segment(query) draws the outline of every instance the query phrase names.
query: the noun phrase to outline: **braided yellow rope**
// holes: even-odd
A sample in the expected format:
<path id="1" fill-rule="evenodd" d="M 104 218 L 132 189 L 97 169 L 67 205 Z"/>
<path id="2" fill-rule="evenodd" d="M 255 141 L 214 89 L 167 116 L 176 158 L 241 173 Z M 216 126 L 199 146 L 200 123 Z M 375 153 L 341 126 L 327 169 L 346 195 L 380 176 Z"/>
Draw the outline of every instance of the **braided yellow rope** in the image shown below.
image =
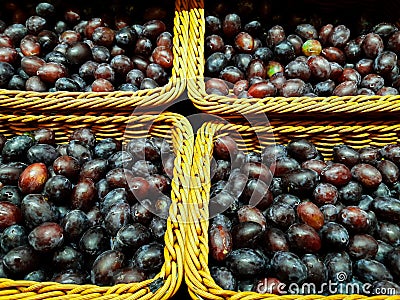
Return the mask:
<path id="1" fill-rule="evenodd" d="M 207 299 L 254 300 L 258 299 L 281 300 L 312 300 L 316 299 L 331 300 L 359 300 L 363 299 L 374 300 L 400 300 L 400 296 L 378 296 L 368 297 L 360 295 L 334 295 L 330 296 L 312 295 L 287 295 L 281 296 L 251 292 L 237 292 L 224 290 L 215 283 L 210 274 L 208 263 L 209 246 L 208 241 L 208 232 L 209 220 L 208 203 L 210 195 L 210 158 L 212 154 L 214 139 L 224 135 L 232 135 L 235 131 L 240 134 L 245 142 L 241 145 L 242 149 L 258 151 L 272 141 L 258 141 L 256 134 L 273 131 L 276 141 L 286 143 L 293 138 L 304 137 L 312 141 L 323 154 L 330 158 L 333 145 L 342 143 L 346 143 L 358 148 L 368 145 L 382 146 L 389 143 L 398 143 L 400 139 L 400 123 L 393 121 L 361 122 L 343 122 L 293 121 L 271 120 L 271 127 L 261 125 L 252 127 L 247 125 L 229 124 L 224 124 L 213 122 L 206 123 L 198 130 L 194 148 L 193 162 L 191 172 L 191 183 L 188 202 L 188 214 L 189 222 L 187 229 L 185 248 L 185 279 L 190 294 L 193 299 Z"/>
<path id="2" fill-rule="evenodd" d="M 173 49 L 174 59 L 171 78 L 165 86 L 147 90 L 140 90 L 134 93 L 120 91 L 95 93 L 97 92 L 65 92 L 43 93 L 24 91 L 13 91 L 0 89 L 0 107 L 8 109 L 24 109 L 45 111 L 64 110 L 68 112 L 72 110 L 83 109 L 90 110 L 95 109 L 105 111 L 112 109 L 119 110 L 131 110 L 136 106 L 147 107 L 163 106 L 171 103 L 182 94 L 186 86 L 187 49 L 189 20 L 187 1 L 181 0 L 175 0 L 175 10 L 173 34 Z"/>
<path id="3" fill-rule="evenodd" d="M 132 116 L 114 115 L 89 115 L 85 116 L 71 115 L 30 115 L 0 114 L 0 133 L 10 136 L 41 128 L 51 128 L 56 131 L 56 142 L 66 142 L 71 132 L 77 128 L 86 127 L 91 127 L 99 138 L 112 137 L 120 140 L 124 139 L 124 130 L 128 123 L 133 137 L 158 136 L 168 138 L 173 147 L 176 158 L 174 163 L 173 176 L 171 183 L 171 198 L 172 202 L 165 235 L 164 264 L 159 274 L 155 278 L 138 283 L 122 284 L 110 287 L 100 287 L 93 285 L 84 285 L 62 284 L 51 282 L 36 282 L 20 280 L 0 279 L 0 300 L 13 300 L 20 299 L 27 300 L 50 299 L 77 299 L 81 300 L 92 299 L 138 299 L 142 300 L 153 299 L 168 299 L 177 292 L 183 277 L 183 258 L 185 234 L 186 207 L 182 204 L 188 201 L 189 177 L 192 160 L 194 142 L 192 129 L 188 121 L 180 115 L 172 113 L 166 113 L 159 115 Z M 151 292 L 150 285 L 157 279 L 164 280 L 162 285 L 156 292 Z M 143 125 L 153 122 L 150 132 L 144 129 Z"/>
<path id="4" fill-rule="evenodd" d="M 265 113 L 274 114 L 297 113 L 373 113 L 378 112 L 383 113 L 396 112 L 400 112 L 400 95 L 392 96 L 349 96 L 339 97 L 335 96 L 327 97 L 292 97 L 288 98 L 282 97 L 268 97 L 261 99 L 236 99 L 228 97 L 215 95 L 208 95 L 205 90 L 204 75 L 204 67 L 205 63 L 204 54 L 205 25 L 204 6 L 204 0 L 190 0 L 190 16 L 188 58 L 189 62 L 187 67 L 188 73 L 188 96 L 197 108 L 203 111 L 224 116 L 250 114 Z"/>

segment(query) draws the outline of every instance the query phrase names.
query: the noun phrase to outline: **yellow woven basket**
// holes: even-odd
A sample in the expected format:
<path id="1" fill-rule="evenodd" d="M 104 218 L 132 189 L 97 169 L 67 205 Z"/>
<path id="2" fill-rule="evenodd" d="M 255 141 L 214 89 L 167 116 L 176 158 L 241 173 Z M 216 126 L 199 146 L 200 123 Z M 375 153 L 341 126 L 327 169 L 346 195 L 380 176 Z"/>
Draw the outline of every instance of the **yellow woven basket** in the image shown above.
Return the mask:
<path id="1" fill-rule="evenodd" d="M 7 300 L 22 299 L 26 300 L 41 299 L 135 299 L 167 299 L 176 293 L 182 281 L 183 275 L 183 256 L 185 235 L 184 220 L 187 216 L 182 203 L 186 202 L 188 197 L 188 177 L 184 174 L 189 174 L 192 160 L 193 148 L 193 136 L 191 127 L 187 120 L 178 114 L 166 113 L 158 116 L 151 115 L 138 117 L 112 116 L 99 115 L 93 116 L 59 115 L 55 116 L 41 115 L 31 115 L 21 116 L 10 114 L 0 114 L 0 133 L 10 136 L 41 128 L 52 128 L 56 133 L 56 142 L 66 142 L 71 132 L 78 128 L 89 127 L 94 131 L 98 138 L 112 137 L 122 141 L 127 123 L 131 131 L 123 138 L 154 136 L 165 138 L 171 143 L 176 156 L 171 184 L 172 188 L 171 195 L 172 202 L 165 235 L 164 263 L 160 272 L 152 279 L 138 283 L 120 284 L 110 287 L 101 287 L 94 285 L 61 284 L 53 282 L 38 282 L 14 280 L 0 278 L 0 300 Z M 150 132 L 146 129 L 147 124 L 152 124 Z"/>
<path id="2" fill-rule="evenodd" d="M 175 0 L 173 39 L 173 50 L 174 58 L 171 78 L 166 85 L 154 89 L 142 90 L 135 92 L 124 92 L 120 91 L 108 92 L 46 92 L 44 93 L 12 90 L 0 89 L 0 108 L 9 109 L 26 109 L 30 111 L 37 110 L 61 111 L 82 110 L 88 111 L 93 109 L 105 111 L 115 110 L 113 111 L 130 110 L 138 106 L 149 108 L 163 106 L 170 104 L 181 95 L 186 86 L 187 53 L 189 17 L 187 1 L 183 0 Z"/>
<path id="3" fill-rule="evenodd" d="M 196 107 L 203 111 L 224 116 L 241 115 L 260 113 L 267 113 L 271 115 L 317 113 L 390 113 L 400 111 L 400 95 L 392 96 L 347 96 L 339 97 L 335 96 L 327 97 L 291 97 L 287 98 L 283 97 L 268 97 L 260 99 L 255 98 L 249 99 L 238 99 L 206 93 L 204 78 L 204 69 L 205 63 L 204 52 L 205 30 L 205 13 L 204 0 L 190 0 L 190 5 L 189 52 L 188 77 L 188 96 Z M 314 5 L 318 5 L 320 9 L 329 11 L 333 9 L 339 10 L 341 13 L 347 11 L 348 7 L 348 2 L 355 3 L 364 8 L 368 5 L 374 9 L 384 10 L 388 11 L 388 15 L 392 15 L 400 6 L 398 2 L 389 0 L 385 2 L 372 0 L 365 1 L 351 0 L 328 1 L 308 0 L 292 2 L 300 6 L 305 2 Z M 309 15 L 313 12 L 308 11 Z"/>
<path id="4" fill-rule="evenodd" d="M 290 300 L 294 299 L 301 300 L 321 299 L 328 300 L 351 300 L 367 298 L 371 300 L 399 300 L 400 296 L 379 296 L 369 297 L 358 295 L 334 295 L 325 297 L 320 295 L 288 295 L 280 296 L 269 294 L 260 294 L 253 292 L 237 292 L 223 289 L 217 285 L 211 276 L 208 264 L 209 250 L 208 231 L 209 223 L 208 219 L 209 215 L 208 206 L 210 194 L 210 157 L 212 157 L 214 139 L 228 134 L 238 141 L 239 148 L 243 150 L 252 150 L 260 152 L 263 147 L 274 142 L 285 144 L 293 138 L 305 138 L 313 142 L 323 155 L 329 159 L 331 154 L 333 145 L 345 143 L 357 149 L 367 145 L 382 146 L 389 143 L 398 143 L 400 139 L 400 125 L 397 121 L 379 122 L 342 122 L 294 121 L 270 120 L 271 126 L 249 126 L 245 125 L 225 124 L 214 122 L 205 123 L 198 131 L 195 143 L 188 208 L 188 221 L 185 248 L 185 280 L 190 294 L 193 299 L 211 299 L 252 300 L 259 299 L 282 300 Z M 262 136 L 264 132 L 266 139 L 258 139 L 257 135 Z M 240 134 L 240 140 L 236 139 Z M 273 130 L 273 135 L 269 133 Z"/>

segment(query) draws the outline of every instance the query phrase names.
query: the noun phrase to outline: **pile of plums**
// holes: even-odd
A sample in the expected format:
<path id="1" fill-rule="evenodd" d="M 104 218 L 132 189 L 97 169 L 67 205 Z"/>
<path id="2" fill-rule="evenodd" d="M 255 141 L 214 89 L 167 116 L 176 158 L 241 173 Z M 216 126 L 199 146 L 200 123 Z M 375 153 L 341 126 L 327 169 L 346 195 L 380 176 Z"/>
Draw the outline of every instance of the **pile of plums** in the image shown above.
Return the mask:
<path id="1" fill-rule="evenodd" d="M 127 15 L 105 15 L 96 15 L 73 7 L 58 11 L 51 3 L 40 3 L 30 11 L 26 11 L 23 4 L 6 3 L 3 11 L 14 17 L 8 22 L 0 20 L 0 88 L 41 92 L 67 91 L 72 92 L 110 92 L 116 90 L 135 92 L 140 89 L 150 89 L 167 84 L 173 64 L 173 38 L 163 21 L 156 19 L 149 20 L 142 25 L 133 23 L 134 17 Z M 156 8 L 149 17 L 165 17 L 166 11 Z M 134 11 L 138 20 L 138 11 Z"/>
<path id="2" fill-rule="evenodd" d="M 7 139 L 0 135 L 1 162 L 0 167 L 0 277 L 19 280 L 48 281 L 70 284 L 82 284 L 111 285 L 122 283 L 140 282 L 151 278 L 159 272 L 164 261 L 164 237 L 171 200 L 168 196 L 170 189 L 170 178 L 172 174 L 174 156 L 167 145 L 159 138 L 133 139 L 121 148 L 121 143 L 111 138 L 99 140 L 89 128 L 74 130 L 68 144 L 56 145 L 53 131 L 46 129 L 39 129 L 31 134 L 15 136 Z M 166 159 L 161 164 L 161 155 Z"/>
<path id="3" fill-rule="evenodd" d="M 391 144 L 381 148 L 369 146 L 357 150 L 347 145 L 333 146 L 333 160 L 325 160 L 313 144 L 303 139 L 291 141 L 287 146 L 280 144 L 267 146 L 260 154 L 252 152 L 244 154 L 230 137 L 222 137 L 215 140 L 212 167 L 212 183 L 209 206 L 210 211 L 209 242 L 210 272 L 216 283 L 224 289 L 239 291 L 255 291 L 261 293 L 303 293 L 301 283 L 314 284 L 314 294 L 346 293 L 346 283 L 358 287 L 357 292 L 368 294 L 383 292 L 400 294 L 400 184 L 399 180 L 400 154 L 400 145 Z M 296 289 L 288 290 L 289 284 L 297 284 Z M 335 288 L 328 289 L 328 282 L 336 284 Z"/>
<path id="4" fill-rule="evenodd" d="M 352 31 L 344 25 L 335 25 L 329 24 L 318 27 L 308 23 L 298 24 L 292 32 L 279 25 L 266 27 L 258 19 L 245 23 L 239 15 L 232 13 L 221 18 L 211 15 L 206 16 L 205 60 L 205 77 L 211 77 L 206 83 L 207 94 L 229 95 L 229 88 L 233 88 L 233 98 L 260 98 L 272 96 L 294 97 L 299 96 L 314 97 L 318 96 L 393 95 L 399 94 L 400 82 L 398 55 L 400 51 L 400 30 L 392 23 L 380 23 L 359 33 Z"/>

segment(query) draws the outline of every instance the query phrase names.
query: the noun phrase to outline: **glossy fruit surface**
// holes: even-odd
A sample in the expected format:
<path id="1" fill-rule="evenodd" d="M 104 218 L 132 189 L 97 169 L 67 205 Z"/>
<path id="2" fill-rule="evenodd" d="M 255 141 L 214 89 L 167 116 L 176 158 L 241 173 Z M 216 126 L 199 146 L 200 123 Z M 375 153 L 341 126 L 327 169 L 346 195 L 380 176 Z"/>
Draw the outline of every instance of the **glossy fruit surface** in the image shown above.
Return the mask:
<path id="1" fill-rule="evenodd" d="M 307 56 L 318 55 L 321 53 L 322 49 L 320 42 L 316 40 L 308 40 L 303 44 L 302 48 L 303 54 Z"/>
<path id="2" fill-rule="evenodd" d="M 267 259 L 260 253 L 256 252 L 252 249 L 246 248 L 241 249 L 233 250 L 227 258 L 227 266 L 233 274 L 237 274 L 238 277 L 248 277 L 255 276 L 265 270 L 267 263 Z"/>
<path id="3" fill-rule="evenodd" d="M 240 1 L 236 12 L 243 12 L 244 15 L 233 13 L 225 14 L 236 10 L 222 5 L 217 9 L 207 11 L 207 27 L 205 39 L 205 75 L 209 77 L 220 78 L 232 83 L 239 81 L 238 77 L 234 80 L 226 76 L 226 69 L 237 68 L 241 71 L 240 80 L 248 80 L 249 86 L 239 92 L 234 90 L 234 95 L 240 98 L 259 98 L 277 95 L 284 97 L 347 96 L 397 95 L 399 86 L 395 79 L 399 72 L 396 63 L 400 50 L 400 40 L 397 26 L 390 23 L 380 23 L 374 26 L 363 19 L 357 21 L 352 18 L 345 21 L 336 20 L 330 24 L 323 24 L 323 17 L 319 16 L 316 21 L 312 16 L 308 18 L 299 17 L 296 13 L 286 12 L 284 19 L 278 8 L 268 4 L 267 12 L 275 11 L 274 17 L 268 22 L 261 20 L 254 5 Z M 362 78 L 366 76 L 382 76 L 382 86 L 380 81 L 375 83 L 381 88 L 372 90 L 366 86 L 375 84 L 368 80 L 361 85 Z M 267 75 L 278 91 L 257 92 Z M 286 79 L 290 85 L 294 84 L 291 79 L 304 81 L 300 86 L 296 81 L 296 87 L 285 87 Z M 218 90 L 206 89 L 206 93 L 222 96 L 234 96 L 227 94 L 221 95 Z M 279 77 L 277 81 L 271 79 L 275 75 Z M 245 24 L 241 23 L 248 19 L 252 20 Z M 248 11 L 244 8 L 253 7 Z"/>
<path id="4" fill-rule="evenodd" d="M 163 12 L 144 19 L 136 13 L 132 16 L 132 11 L 121 3 L 115 4 L 113 8 L 102 6 L 95 9 L 87 3 L 78 9 L 72 8 L 73 4 L 54 5 L 44 2 L 37 5 L 26 5 L 22 3 L 3 3 L 2 9 L 8 15 L 2 23 L 0 42 L 0 71 L 1 79 L 0 86 L 8 89 L 41 92 L 54 92 L 58 91 L 75 92 L 110 92 L 116 90 L 135 92 L 139 89 L 152 88 L 147 85 L 141 85 L 129 86 L 125 85 L 123 75 L 111 81 L 109 87 L 94 85 L 93 69 L 96 64 L 103 63 L 114 68 L 116 73 L 126 73 L 134 67 L 133 62 L 136 68 L 145 71 L 150 62 L 155 62 L 160 66 L 163 80 L 156 80 L 158 84 L 163 85 L 172 74 L 173 58 L 173 36 L 168 30 L 172 29 L 170 22 L 164 22 L 168 11 L 163 5 L 158 5 L 154 10 Z M 21 79 L 17 77 L 21 75 L 19 65 L 27 77 Z M 121 60 L 119 56 L 126 56 L 126 60 Z M 147 79 L 154 79 L 153 76 L 147 75 Z M 142 26 L 134 22 L 143 22 Z M 77 75 L 82 79 L 77 82 Z M 105 16 L 111 13 L 113 17 Z M 137 55 L 142 57 L 133 57 Z"/>
<path id="5" fill-rule="evenodd" d="M 281 294 L 279 290 L 273 288 L 273 284 L 287 285 L 293 283 L 311 282 L 318 285 L 330 280 L 336 284 L 344 280 L 358 285 L 364 283 L 379 286 L 396 284 L 399 274 L 397 249 L 400 245 L 400 203 L 398 199 L 398 169 L 400 153 L 399 145 L 387 145 L 381 148 L 367 146 L 358 150 L 348 145 L 335 145 L 331 147 L 332 160 L 324 160 L 315 145 L 306 140 L 294 140 L 286 144 L 268 145 L 260 153 L 236 151 L 237 147 L 235 140 L 226 137 L 222 154 L 220 140 L 214 140 L 213 157 L 217 162 L 212 168 L 218 171 L 218 181 L 212 182 L 211 195 L 220 205 L 225 204 L 225 210 L 220 211 L 211 221 L 208 229 L 210 265 L 213 270 L 212 275 L 218 284 L 235 291 L 243 290 L 256 291 L 262 294 L 267 290 L 272 293 Z M 268 190 L 265 180 L 268 170 L 273 173 Z M 237 153 L 236 158 L 232 164 L 228 148 Z M 227 175 L 231 167 L 232 180 Z M 380 277 L 384 278 L 385 283 L 380 281 Z"/>
<path id="6" fill-rule="evenodd" d="M 324 222 L 324 218 L 323 214 L 320 210 L 314 203 L 310 202 L 303 202 L 297 206 L 297 213 L 301 220 L 306 224 L 307 224 L 317 230 L 318 230 L 323 226 Z"/>
<path id="7" fill-rule="evenodd" d="M 175 156 L 170 152 L 170 147 L 162 138 L 133 139 L 129 141 L 128 151 L 123 151 L 120 143 L 111 138 L 98 140 L 93 130 L 88 128 L 81 128 L 72 132 L 66 139 L 68 143 L 58 145 L 55 141 L 55 132 L 49 129 L 38 129 L 27 135 L 16 136 L 7 139 L 0 136 L 0 143 L 2 150 L 2 164 L 0 168 L 0 231 L 0 254 L 3 258 L 0 270 L 2 276 L 18 280 L 48 280 L 68 284 L 85 284 L 112 285 L 117 282 L 140 282 L 153 278 L 155 273 L 159 272 L 164 261 L 164 236 L 167 230 L 167 221 L 172 201 L 167 195 L 170 191 L 171 180 L 160 166 L 161 160 L 161 152 L 169 154 L 174 162 Z M 130 164 L 130 168 L 140 169 L 144 166 L 153 166 L 153 173 L 148 177 L 134 177 L 133 171 L 122 169 Z M 134 145 L 144 151 L 142 160 L 133 161 L 133 156 L 140 152 Z M 154 195 L 150 191 L 160 191 Z"/>
<path id="8" fill-rule="evenodd" d="M 63 234 L 63 230 L 61 226 L 56 223 L 43 223 L 43 224 L 33 229 L 28 236 L 29 244 L 37 251 L 42 252 L 46 252 L 54 249 L 59 247 L 63 242 L 64 237 Z"/>

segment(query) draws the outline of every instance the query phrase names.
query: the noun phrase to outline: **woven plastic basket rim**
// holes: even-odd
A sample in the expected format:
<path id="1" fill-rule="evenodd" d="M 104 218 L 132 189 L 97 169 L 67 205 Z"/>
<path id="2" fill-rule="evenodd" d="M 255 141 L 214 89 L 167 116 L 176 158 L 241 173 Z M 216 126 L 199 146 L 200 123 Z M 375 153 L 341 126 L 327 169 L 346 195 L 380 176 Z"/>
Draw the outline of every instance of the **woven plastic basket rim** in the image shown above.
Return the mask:
<path id="1" fill-rule="evenodd" d="M 204 0 L 190 0 L 189 6 L 190 22 L 189 32 L 188 69 L 187 83 L 188 95 L 195 106 L 200 110 L 219 115 L 237 115 L 241 116 L 249 114 L 267 113 L 272 114 L 289 114 L 300 113 L 305 114 L 314 113 L 373 113 L 380 114 L 396 112 L 400 112 L 400 95 L 390 96 L 345 96 L 341 97 L 335 96 L 310 98 L 312 97 L 268 97 L 260 99 L 255 98 L 249 99 L 236 99 L 224 96 L 219 96 L 214 94 L 208 95 L 205 90 L 204 73 L 205 60 L 204 55 L 205 23 Z"/>
<path id="2" fill-rule="evenodd" d="M 189 188 L 188 177 L 183 174 L 189 174 L 192 160 L 193 148 L 193 136 L 192 129 L 187 119 L 178 114 L 166 112 L 160 115 L 128 116 L 121 115 L 111 116 L 97 115 L 89 116 L 67 115 L 20 115 L 0 113 L 0 133 L 10 135 L 22 124 L 33 122 L 34 126 L 47 124 L 51 125 L 55 122 L 64 125 L 77 124 L 75 128 L 87 127 L 91 125 L 102 126 L 109 124 L 126 124 L 131 121 L 134 128 L 143 124 L 149 125 L 150 123 L 154 125 L 149 134 L 142 133 L 137 136 L 168 136 L 168 141 L 172 144 L 176 158 L 174 162 L 173 177 L 171 181 L 171 198 L 172 202 L 167 223 L 167 228 L 164 238 L 165 243 L 164 252 L 164 263 L 160 272 L 152 279 L 137 283 L 119 284 L 112 287 L 91 285 L 61 284 L 54 282 L 38 282 L 0 278 L 0 299 L 69 299 L 73 298 L 82 299 L 167 299 L 176 293 L 181 284 L 183 277 L 183 258 L 185 234 L 184 220 L 186 219 L 186 211 L 183 204 L 187 200 Z M 160 283 L 161 279 L 163 284 L 153 291 L 152 282 L 157 287 Z M 106 132 L 105 137 L 110 137 L 113 135 Z"/>
<path id="3" fill-rule="evenodd" d="M 188 222 L 185 246 L 185 281 L 188 287 L 189 293 L 193 299 L 213 299 L 218 300 L 222 299 L 249 300 L 261 299 L 280 300 L 291 300 L 330 299 L 334 300 L 351 299 L 361 299 L 400 300 L 400 295 L 389 296 L 385 295 L 368 297 L 361 295 L 333 295 L 329 296 L 315 295 L 285 295 L 281 296 L 269 294 L 261 294 L 254 292 L 237 292 L 223 289 L 215 283 L 210 274 L 208 263 L 209 246 L 208 241 L 208 230 L 209 226 L 207 205 L 210 195 L 210 159 L 213 148 L 213 141 L 217 136 L 229 135 L 231 130 L 238 132 L 243 136 L 245 141 L 251 141 L 254 132 L 271 131 L 261 124 L 253 127 L 248 125 L 217 122 L 206 122 L 197 132 L 194 149 L 193 162 L 191 172 L 191 183 L 188 207 Z M 395 121 L 364 121 L 360 122 L 354 121 L 347 122 L 343 121 L 298 121 L 270 120 L 275 135 L 277 134 L 286 135 L 290 133 L 302 137 L 303 133 L 320 134 L 327 132 L 331 135 L 331 140 L 340 143 L 347 142 L 339 133 L 353 135 L 355 146 L 361 147 L 370 144 L 369 133 L 378 133 L 375 146 L 382 146 L 388 143 L 400 143 L 400 124 Z M 258 142 L 246 142 L 248 150 L 254 150 Z"/>
<path id="4" fill-rule="evenodd" d="M 16 109 L 60 111 L 65 110 L 69 111 L 74 110 L 90 110 L 94 109 L 99 110 L 128 110 L 138 106 L 145 107 L 153 107 L 166 106 L 170 104 L 183 93 L 186 86 L 188 30 L 189 24 L 188 4 L 186 0 L 175 0 L 173 36 L 173 50 L 174 58 L 171 78 L 166 85 L 154 89 L 142 90 L 135 92 L 116 91 L 112 92 L 65 92 L 61 91 L 52 93 L 48 92 L 43 93 L 35 92 L 0 89 L 0 107 L 7 109 Z"/>

